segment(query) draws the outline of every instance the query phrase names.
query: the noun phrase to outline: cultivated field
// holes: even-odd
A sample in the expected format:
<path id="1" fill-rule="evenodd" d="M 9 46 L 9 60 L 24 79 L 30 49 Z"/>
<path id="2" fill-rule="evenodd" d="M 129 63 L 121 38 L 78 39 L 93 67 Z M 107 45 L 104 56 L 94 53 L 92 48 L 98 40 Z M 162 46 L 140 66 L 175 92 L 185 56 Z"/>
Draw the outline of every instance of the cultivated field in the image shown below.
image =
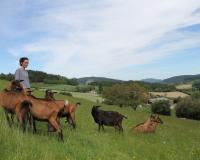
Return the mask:
<path id="1" fill-rule="evenodd" d="M 77 110 L 76 118 L 77 120 L 77 126 L 76 130 L 69 129 L 66 125 L 63 120 L 61 124 L 64 130 L 64 143 L 57 142 L 57 135 L 54 133 L 47 133 L 47 128 L 46 123 L 38 122 L 37 127 L 39 130 L 37 134 L 33 135 L 30 129 L 26 134 L 23 134 L 16 125 L 11 128 L 7 127 L 4 115 L 2 109 L 0 109 L 0 159 L 5 160 L 50 160 L 62 159 L 71 160 L 150 160 L 200 160 L 200 122 L 191 120 L 178 119 L 174 117 L 161 116 L 161 117 L 165 124 L 159 126 L 155 134 L 148 134 L 141 135 L 133 134 L 131 131 L 132 126 L 144 121 L 150 116 L 150 110 L 147 108 L 140 109 L 136 111 L 129 108 L 120 108 L 116 106 L 111 106 L 103 105 L 102 109 L 109 110 L 115 110 L 127 116 L 129 118 L 123 122 L 124 134 L 120 135 L 111 127 L 105 127 L 105 132 L 99 133 L 90 113 L 93 102 L 82 98 L 73 98 L 57 94 L 56 99 L 67 99 L 74 102 L 80 101 L 82 105 Z M 38 91 L 33 94 L 41 97 L 44 93 Z M 4 86 L 6 82 L 0 81 L 0 87 Z"/>
<path id="2" fill-rule="evenodd" d="M 187 89 L 185 90 L 189 89 L 192 89 L 192 84 L 179 84 L 181 85 L 177 85 L 176 88 L 179 89 Z"/>
<path id="3" fill-rule="evenodd" d="M 175 91 L 177 92 L 150 92 L 153 96 L 157 96 L 171 98 L 185 97 L 189 96 L 186 94 L 181 92 Z"/>

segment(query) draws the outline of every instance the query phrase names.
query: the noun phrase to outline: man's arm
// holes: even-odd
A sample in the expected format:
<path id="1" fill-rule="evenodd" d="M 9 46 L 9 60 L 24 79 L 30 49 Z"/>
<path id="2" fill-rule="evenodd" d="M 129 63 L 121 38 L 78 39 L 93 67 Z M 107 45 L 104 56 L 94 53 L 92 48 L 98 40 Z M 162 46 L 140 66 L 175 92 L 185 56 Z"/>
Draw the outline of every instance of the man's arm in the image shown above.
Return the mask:
<path id="1" fill-rule="evenodd" d="M 15 80 L 20 80 L 20 70 L 16 70 L 15 75 Z"/>

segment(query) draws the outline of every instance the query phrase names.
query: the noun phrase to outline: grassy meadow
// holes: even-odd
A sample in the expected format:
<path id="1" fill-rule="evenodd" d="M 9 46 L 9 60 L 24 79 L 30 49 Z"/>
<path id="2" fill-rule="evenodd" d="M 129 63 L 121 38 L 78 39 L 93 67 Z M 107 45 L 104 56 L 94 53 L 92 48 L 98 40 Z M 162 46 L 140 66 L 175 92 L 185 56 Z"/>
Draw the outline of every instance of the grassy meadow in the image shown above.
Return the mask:
<path id="1" fill-rule="evenodd" d="M 102 105 L 102 108 L 106 110 L 115 110 L 125 115 L 129 118 L 123 121 L 124 134 L 120 135 L 111 127 L 105 127 L 105 131 L 99 133 L 97 125 L 94 122 L 90 113 L 92 105 L 96 103 L 88 98 L 75 98 L 57 94 L 55 99 L 67 99 L 73 102 L 81 102 L 81 106 L 77 109 L 76 116 L 77 126 L 76 130 L 68 128 L 62 119 L 61 125 L 64 130 L 64 143 L 58 142 L 56 133 L 47 133 L 47 127 L 45 122 L 37 122 L 38 134 L 33 135 L 30 129 L 24 134 L 18 127 L 16 123 L 11 129 L 6 124 L 5 117 L 2 109 L 0 109 L 0 159 L 5 160 L 53 160 L 61 159 L 65 160 L 134 160 L 200 160 L 200 122 L 191 120 L 179 119 L 175 117 L 161 116 L 161 117 L 165 124 L 158 126 L 155 134 L 146 134 L 140 135 L 132 133 L 131 130 L 132 126 L 144 121 L 149 117 L 150 113 L 149 108 L 138 109 L 137 112 L 130 108 L 121 108 L 114 106 Z M 39 97 L 43 97 L 44 93 L 40 91 L 35 91 L 34 94 Z M 0 81 L 0 88 L 2 89 L 6 85 L 7 81 Z"/>

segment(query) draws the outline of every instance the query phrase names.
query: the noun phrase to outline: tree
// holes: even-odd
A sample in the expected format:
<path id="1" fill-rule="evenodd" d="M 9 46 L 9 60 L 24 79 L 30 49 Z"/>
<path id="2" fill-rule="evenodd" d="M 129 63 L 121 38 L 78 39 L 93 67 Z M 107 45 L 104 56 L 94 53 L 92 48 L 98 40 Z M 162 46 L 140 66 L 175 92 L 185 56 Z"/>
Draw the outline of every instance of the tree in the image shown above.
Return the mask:
<path id="1" fill-rule="evenodd" d="M 151 109 L 152 113 L 166 115 L 170 115 L 171 113 L 170 105 L 169 101 L 165 100 L 160 100 L 162 101 L 158 101 L 154 103 L 153 102 Z"/>
<path id="2" fill-rule="evenodd" d="M 128 106 L 132 106 L 134 107 L 140 104 L 145 103 L 148 101 L 149 95 L 144 87 L 140 86 L 140 85 L 135 83 L 135 84 L 128 85 L 122 84 L 118 84 L 108 88 L 103 92 L 103 97 L 105 98 L 106 102 L 109 102 L 109 104 L 112 104 L 119 105 L 121 108 L 123 105 Z"/>
<path id="3" fill-rule="evenodd" d="M 186 118 L 191 119 L 200 120 L 200 100 L 195 98 L 189 97 L 187 97 L 183 99 L 179 102 L 178 103 L 175 109 L 176 109 L 176 116 L 182 118 Z"/>
<path id="4" fill-rule="evenodd" d="M 196 82 L 191 86 L 194 88 L 195 88 L 200 91 L 200 82 L 198 82 L 200 81 Z"/>

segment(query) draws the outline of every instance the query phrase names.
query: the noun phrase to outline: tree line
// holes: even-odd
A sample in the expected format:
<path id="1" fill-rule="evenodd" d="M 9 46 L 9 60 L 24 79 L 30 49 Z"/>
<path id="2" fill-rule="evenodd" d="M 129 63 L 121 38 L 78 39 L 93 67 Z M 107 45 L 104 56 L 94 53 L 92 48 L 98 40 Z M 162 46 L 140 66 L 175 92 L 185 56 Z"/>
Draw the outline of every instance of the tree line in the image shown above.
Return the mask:
<path id="1" fill-rule="evenodd" d="M 34 82 L 38 83 L 39 82 L 51 84 L 63 84 L 74 85 L 78 85 L 78 83 L 77 79 L 70 79 L 63 76 L 51 74 L 44 73 L 46 72 L 38 71 L 28 70 L 29 78 L 32 83 Z M 8 73 L 10 74 L 5 74 L 1 73 L 0 75 L 0 79 L 2 79 L 10 81 L 14 79 L 14 74 Z"/>

